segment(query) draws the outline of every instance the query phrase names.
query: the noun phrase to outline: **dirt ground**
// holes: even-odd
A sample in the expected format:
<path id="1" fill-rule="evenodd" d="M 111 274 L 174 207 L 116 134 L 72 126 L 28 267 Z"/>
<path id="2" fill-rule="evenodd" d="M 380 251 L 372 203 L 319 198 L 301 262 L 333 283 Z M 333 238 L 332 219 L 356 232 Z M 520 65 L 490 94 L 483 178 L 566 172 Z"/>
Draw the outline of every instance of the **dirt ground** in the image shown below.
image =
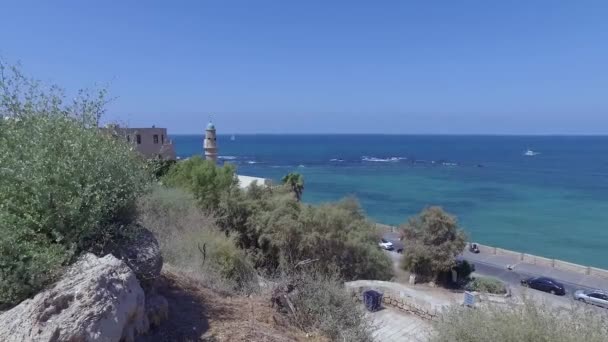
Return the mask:
<path id="1" fill-rule="evenodd" d="M 157 327 L 152 328 L 147 335 L 138 337 L 136 341 L 141 342 L 184 341 L 253 341 L 270 342 L 297 341 L 320 342 L 328 340 L 315 334 L 308 334 L 289 324 L 288 320 L 281 314 L 276 312 L 271 306 L 270 298 L 265 296 L 246 297 L 236 296 L 226 296 L 204 287 L 200 283 L 193 279 L 175 272 L 163 271 L 162 277 L 159 281 L 157 292 L 167 298 L 169 305 L 169 319 L 163 322 Z"/>

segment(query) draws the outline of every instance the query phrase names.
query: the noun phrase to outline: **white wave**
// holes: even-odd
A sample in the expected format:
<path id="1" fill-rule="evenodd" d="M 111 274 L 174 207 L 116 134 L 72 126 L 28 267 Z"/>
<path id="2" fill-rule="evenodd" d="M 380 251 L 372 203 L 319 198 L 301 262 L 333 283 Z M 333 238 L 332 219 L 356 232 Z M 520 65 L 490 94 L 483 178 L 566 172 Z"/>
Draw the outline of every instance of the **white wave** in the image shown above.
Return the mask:
<path id="1" fill-rule="evenodd" d="M 344 160 L 339 158 L 333 158 L 329 160 L 332 162 L 344 162 Z"/>
<path id="2" fill-rule="evenodd" d="M 404 157 L 397 157 L 381 158 L 364 156 L 360 159 L 363 161 L 368 162 L 398 162 L 402 160 L 406 160 L 408 158 Z"/>
<path id="3" fill-rule="evenodd" d="M 250 161 L 247 161 L 247 164 L 257 164 L 261 162 L 256 161 L 248 160 Z"/>
<path id="4" fill-rule="evenodd" d="M 449 162 L 443 162 L 442 165 L 445 166 L 458 166 L 458 164 L 457 163 Z"/>
<path id="5" fill-rule="evenodd" d="M 298 165 L 299 168 L 305 168 L 305 165 L 299 164 L 301 165 Z"/>
<path id="6" fill-rule="evenodd" d="M 218 156 L 219 159 L 228 160 L 234 160 L 238 158 L 239 157 L 233 156 Z"/>

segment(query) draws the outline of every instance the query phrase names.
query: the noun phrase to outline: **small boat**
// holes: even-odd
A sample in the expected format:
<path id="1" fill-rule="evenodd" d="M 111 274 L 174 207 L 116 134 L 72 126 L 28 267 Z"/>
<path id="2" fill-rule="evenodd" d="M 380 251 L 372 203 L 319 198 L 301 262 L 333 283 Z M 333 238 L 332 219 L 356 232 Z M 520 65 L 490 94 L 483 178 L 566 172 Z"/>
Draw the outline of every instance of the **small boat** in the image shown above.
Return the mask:
<path id="1" fill-rule="evenodd" d="M 539 154 L 539 152 L 536 152 L 530 149 L 527 149 L 524 153 L 523 155 L 526 156 L 535 156 Z"/>
<path id="2" fill-rule="evenodd" d="M 236 137 L 235 139 L 235 135 L 232 135 L 230 139 L 231 141 L 235 141 Z"/>

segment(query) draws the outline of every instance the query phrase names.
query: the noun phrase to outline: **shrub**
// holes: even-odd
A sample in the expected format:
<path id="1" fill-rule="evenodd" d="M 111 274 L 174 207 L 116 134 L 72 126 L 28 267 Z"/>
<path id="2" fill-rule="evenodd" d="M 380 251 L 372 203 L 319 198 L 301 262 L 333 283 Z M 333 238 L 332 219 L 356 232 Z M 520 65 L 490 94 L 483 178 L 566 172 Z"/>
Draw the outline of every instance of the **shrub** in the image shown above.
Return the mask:
<path id="1" fill-rule="evenodd" d="M 167 174 L 172 167 L 176 164 L 176 160 L 164 160 L 160 155 L 156 157 L 146 160 L 147 167 L 152 176 L 155 180 L 159 180 Z"/>
<path id="2" fill-rule="evenodd" d="M 327 274 L 325 271 L 313 270 L 296 274 L 291 281 L 295 286 L 296 290 L 290 298 L 297 309 L 297 316 L 292 317 L 300 327 L 319 330 L 332 340 L 337 341 L 359 341 L 364 342 L 373 340 L 371 336 L 372 327 L 361 306 L 356 300 L 345 288 L 340 279 L 336 276 L 337 272 Z"/>
<path id="3" fill-rule="evenodd" d="M 214 162 L 202 159 L 200 156 L 196 156 L 180 162 L 171 168 L 168 173 L 163 179 L 164 183 L 169 186 L 179 187 L 192 193 L 203 209 L 214 210 L 218 208 L 222 194 L 237 186 L 237 180 L 234 166 L 227 164 L 221 167 L 216 166 Z"/>
<path id="4" fill-rule="evenodd" d="M 71 105 L 63 105 L 64 96 L 56 86 L 44 91 L 37 82 L 26 79 L 17 68 L 8 69 L 0 62 L 0 113 L 3 117 L 0 121 L 0 306 L 14 304 L 33 294 L 54 279 L 65 265 L 83 251 L 103 249 L 104 245 L 124 232 L 133 219 L 135 200 L 148 181 L 143 162 L 122 142 L 100 133 L 97 124 L 105 103 L 103 90 L 96 98 L 82 92 Z"/>
<path id="5" fill-rule="evenodd" d="M 255 214 L 250 221 L 251 236 L 255 236 L 256 265 L 272 269 L 280 266 L 290 269 L 300 261 L 308 259 L 318 259 L 316 267 L 327 272 L 334 271 L 333 267 L 337 266 L 339 275 L 347 280 L 360 279 L 377 279 L 386 280 L 392 278 L 392 262 L 376 245 L 377 240 L 375 228 L 365 217 L 358 203 L 351 198 L 337 203 L 322 205 L 318 207 L 300 204 L 289 194 L 278 194 L 263 200 L 258 209 L 253 210 Z"/>
<path id="6" fill-rule="evenodd" d="M 159 186 L 139 201 L 139 215 L 140 223 L 152 231 L 158 239 L 165 262 L 202 281 L 209 287 L 223 291 L 233 291 L 250 292 L 256 289 L 256 274 L 244 251 L 237 247 L 233 238 L 221 232 L 216 226 L 214 217 L 204 213 L 199 209 L 196 201 L 193 196 L 179 189 L 162 187 Z"/>
<path id="7" fill-rule="evenodd" d="M 455 264 L 455 257 L 463 251 L 466 244 L 465 234 L 458 226 L 456 219 L 452 216 L 446 213 L 440 207 L 430 207 L 421 212 L 417 217 L 410 219 L 403 229 L 403 234 L 405 237 L 405 245 L 402 266 L 405 270 L 413 272 L 423 277 L 431 278 L 436 277 L 439 273 L 450 270 Z"/>
<path id="8" fill-rule="evenodd" d="M 466 287 L 467 290 L 495 294 L 503 294 L 507 291 L 504 283 L 498 279 L 487 277 L 479 277 L 472 280 Z"/>
<path id="9" fill-rule="evenodd" d="M 511 304 L 505 305 L 491 304 L 473 309 L 454 305 L 449 307 L 434 326 L 434 332 L 430 338 L 431 342 L 483 342 L 487 341 L 504 342 L 516 341 L 529 342 L 576 342 L 580 341 L 593 342 L 608 341 L 608 319 L 606 313 L 580 306 L 569 309 L 557 310 L 544 304 L 537 304 L 526 298 L 523 304 Z"/>

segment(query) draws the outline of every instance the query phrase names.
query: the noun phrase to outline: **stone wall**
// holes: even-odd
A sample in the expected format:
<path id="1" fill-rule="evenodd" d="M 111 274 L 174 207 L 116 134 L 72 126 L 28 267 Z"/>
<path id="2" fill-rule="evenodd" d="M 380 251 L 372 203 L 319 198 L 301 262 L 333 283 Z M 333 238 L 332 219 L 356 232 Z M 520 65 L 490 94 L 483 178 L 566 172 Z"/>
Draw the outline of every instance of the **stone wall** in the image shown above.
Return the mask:
<path id="1" fill-rule="evenodd" d="M 405 296 L 389 291 L 381 291 L 383 294 L 383 304 L 384 306 L 393 308 L 409 314 L 413 314 L 424 319 L 431 320 L 436 319 L 441 312 L 428 303 L 411 297 Z M 362 302 L 362 293 L 370 288 L 359 287 L 361 288 L 350 289 L 354 295 Z"/>

